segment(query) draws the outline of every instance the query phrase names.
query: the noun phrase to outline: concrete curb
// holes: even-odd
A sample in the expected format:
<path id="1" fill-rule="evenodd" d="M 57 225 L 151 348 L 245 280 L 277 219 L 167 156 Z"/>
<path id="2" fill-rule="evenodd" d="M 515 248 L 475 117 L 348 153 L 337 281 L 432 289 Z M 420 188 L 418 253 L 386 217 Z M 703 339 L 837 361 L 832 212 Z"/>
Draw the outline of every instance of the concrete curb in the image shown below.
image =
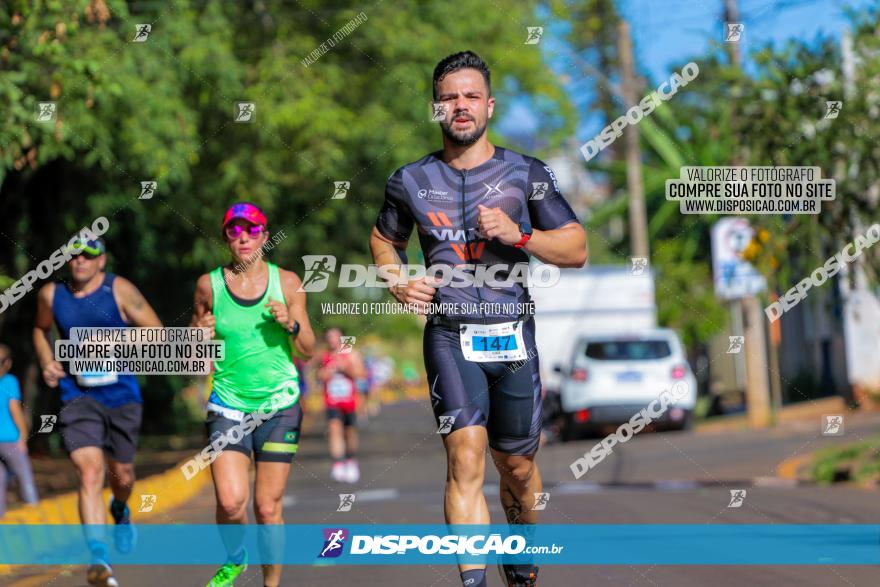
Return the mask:
<path id="1" fill-rule="evenodd" d="M 777 424 L 808 420 L 815 417 L 818 426 L 821 416 L 827 414 L 841 414 L 850 412 L 842 397 L 834 396 L 799 403 L 783 407 L 778 414 L 776 420 Z M 741 431 L 750 429 L 747 417 L 745 414 L 726 417 L 717 422 L 713 421 L 697 424 L 696 433 L 701 434 L 724 433 L 734 431 Z"/>
<path id="2" fill-rule="evenodd" d="M 185 504 L 211 482 L 211 474 L 206 468 L 190 480 L 186 480 L 180 468 L 185 461 L 181 462 L 163 472 L 137 480 L 132 497 L 133 504 L 138 502 L 140 495 L 152 494 L 156 496 L 156 507 L 166 511 Z M 79 524 L 78 503 L 78 496 L 76 492 L 70 492 L 54 497 L 45 499 L 33 506 L 26 506 L 7 512 L 0 524 L 26 524 L 30 525 L 51 524 Z M 380 391 L 384 405 L 390 405 L 402 401 L 423 399 L 427 397 L 426 386 L 417 384 L 396 390 L 386 388 Z M 306 409 L 313 413 L 323 410 L 323 396 L 314 392 L 305 398 Z M 138 522 L 147 518 L 150 514 L 138 512 L 136 508 L 132 506 L 131 511 L 133 521 Z M 12 573 L 18 565 L 0 565 L 0 576 L 6 576 Z M 109 501 L 111 494 L 109 487 L 102 492 L 105 503 Z"/>
<path id="3" fill-rule="evenodd" d="M 811 481 L 809 476 L 800 474 L 802 469 L 812 462 L 814 457 L 814 453 L 807 453 L 788 458 L 782 461 L 776 468 L 776 477 L 794 482 Z"/>
<path id="4" fill-rule="evenodd" d="M 156 507 L 171 509 L 181 506 L 192 498 L 211 482 L 211 474 L 206 470 L 202 471 L 190 480 L 186 480 L 180 468 L 183 462 L 161 473 L 149 476 L 136 481 L 132 497 L 131 512 L 133 520 L 137 523 L 149 515 L 138 512 L 136 506 L 140 495 L 151 494 L 156 496 Z M 76 492 L 70 492 L 61 495 L 45 499 L 33 506 L 25 506 L 11 511 L 1 520 L 0 524 L 25 524 L 30 525 L 53 524 L 79 524 L 78 497 Z M 15 565 L 0 565 L 0 576 L 8 575 L 14 571 Z M 109 501 L 111 494 L 109 487 L 102 492 L 105 503 Z"/>
<path id="5" fill-rule="evenodd" d="M 817 426 L 822 415 L 838 413 L 846 413 L 848 409 L 843 399 L 839 395 L 790 406 L 783 408 L 777 417 L 777 423 L 787 423 L 807 420 L 815 418 Z M 803 471 L 814 459 L 815 453 L 811 452 L 787 458 L 777 465 L 776 472 L 776 477 L 789 484 L 813 483 L 811 476 Z M 716 423 L 710 423 L 703 426 L 700 432 L 714 433 L 749 429 L 746 416 L 735 416 L 736 420 Z"/>

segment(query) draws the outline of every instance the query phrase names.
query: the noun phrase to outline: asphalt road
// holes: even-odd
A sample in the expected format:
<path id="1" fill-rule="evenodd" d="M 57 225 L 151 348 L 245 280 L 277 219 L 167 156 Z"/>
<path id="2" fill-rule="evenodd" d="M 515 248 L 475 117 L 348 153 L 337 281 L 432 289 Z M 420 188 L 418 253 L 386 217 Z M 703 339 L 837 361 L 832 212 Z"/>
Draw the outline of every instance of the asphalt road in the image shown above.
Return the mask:
<path id="1" fill-rule="evenodd" d="M 876 492 L 856 488 L 804 486 L 780 482 L 774 475 L 779 462 L 828 444 L 857 441 L 878 429 L 880 414 L 848 416 L 843 437 L 821 437 L 818 421 L 792 424 L 774 430 L 727 433 L 643 433 L 619 448 L 584 479 L 575 481 L 567 465 L 594 445 L 596 439 L 544 446 L 538 456 L 550 502 L 541 520 L 548 523 L 705 524 L 880 523 L 880 501 Z M 285 522 L 335 525 L 382 523 L 442 523 L 442 490 L 445 478 L 445 459 L 427 403 L 411 402 L 389 407 L 363 431 L 362 480 L 353 489 L 358 498 L 351 512 L 336 512 L 339 493 L 351 493 L 353 488 L 331 482 L 323 436 L 304 436 L 285 500 Z M 845 587 L 877 585 L 880 569 L 864 566 L 545 566 L 541 568 L 540 585 L 548 586 L 754 586 Z M 457 568 L 451 566 L 336 566 L 286 567 L 283 585 L 310 585 L 459 587 Z M 122 587 L 203 586 L 215 569 L 197 566 L 118 567 L 116 572 Z M 83 567 L 31 567 L 14 579 L 0 580 L 0 585 L 65 587 L 85 585 Z M 209 489 L 187 506 L 171 512 L 157 512 L 157 523 L 213 523 L 213 497 Z M 493 521 L 500 524 L 504 517 L 497 499 L 497 474 L 489 470 L 486 489 Z M 237 583 L 238 587 L 261 586 L 259 568 L 253 565 Z M 749 490 L 742 508 L 728 508 L 731 488 Z M 490 585 L 502 585 L 494 570 L 490 574 Z"/>

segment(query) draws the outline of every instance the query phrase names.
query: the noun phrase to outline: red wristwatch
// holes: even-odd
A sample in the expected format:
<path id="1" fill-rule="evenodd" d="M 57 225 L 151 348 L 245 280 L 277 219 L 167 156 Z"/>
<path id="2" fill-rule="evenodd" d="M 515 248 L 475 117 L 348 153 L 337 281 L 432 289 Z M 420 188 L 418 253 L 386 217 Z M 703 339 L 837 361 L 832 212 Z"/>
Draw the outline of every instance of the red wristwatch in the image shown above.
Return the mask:
<path id="1" fill-rule="evenodd" d="M 527 222 L 519 222 L 519 229 L 522 235 L 520 240 L 512 246 L 519 249 L 523 248 L 532 236 L 532 230 L 531 225 Z"/>

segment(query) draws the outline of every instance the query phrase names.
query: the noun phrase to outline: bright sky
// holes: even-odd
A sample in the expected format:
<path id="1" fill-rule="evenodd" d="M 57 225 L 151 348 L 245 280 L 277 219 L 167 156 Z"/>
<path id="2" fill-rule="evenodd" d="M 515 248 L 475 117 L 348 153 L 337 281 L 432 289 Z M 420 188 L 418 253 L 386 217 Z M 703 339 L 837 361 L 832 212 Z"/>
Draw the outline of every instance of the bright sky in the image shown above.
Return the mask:
<path id="1" fill-rule="evenodd" d="M 618 0 L 618 6 L 632 26 L 638 62 L 654 81 L 667 77 L 675 65 L 688 57 L 699 55 L 708 49 L 710 39 L 719 39 L 722 33 L 721 17 L 723 13 L 724 0 Z M 739 0 L 740 21 L 745 24 L 745 33 L 741 43 L 743 56 L 771 41 L 777 47 L 791 38 L 812 41 L 819 36 L 838 38 L 849 23 L 845 13 L 845 6 L 857 8 L 873 4 L 870 0 Z"/>
<path id="2" fill-rule="evenodd" d="M 724 0 L 618 0 L 619 9 L 629 22 L 633 33 L 636 62 L 640 72 L 648 76 L 648 85 L 652 86 L 669 77 L 674 70 L 691 58 L 698 57 L 708 51 L 712 39 L 723 39 L 724 29 L 722 19 Z M 769 43 L 778 47 L 790 39 L 814 41 L 821 37 L 838 39 L 849 24 L 845 9 L 869 6 L 877 0 L 739 0 L 740 21 L 746 26 L 740 44 L 745 66 L 748 71 L 748 53 Z M 576 137 L 579 144 L 594 136 L 602 128 L 602 121 L 585 110 L 590 99 L 593 80 L 563 64 L 567 60 L 551 59 L 554 68 L 561 74 L 568 74 L 573 81 L 568 86 L 569 93 L 582 115 Z M 500 125 L 501 131 L 514 130 L 518 132 L 540 133 L 528 99 L 515 101 Z M 560 49 L 556 34 L 544 32 L 543 47 L 550 54 Z"/>

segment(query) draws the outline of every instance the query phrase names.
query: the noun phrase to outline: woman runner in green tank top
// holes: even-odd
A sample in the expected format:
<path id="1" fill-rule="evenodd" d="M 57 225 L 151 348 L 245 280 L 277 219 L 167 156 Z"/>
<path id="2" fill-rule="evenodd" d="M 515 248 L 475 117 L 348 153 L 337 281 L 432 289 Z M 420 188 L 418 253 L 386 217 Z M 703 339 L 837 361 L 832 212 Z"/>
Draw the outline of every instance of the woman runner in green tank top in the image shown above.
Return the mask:
<path id="1" fill-rule="evenodd" d="M 283 328 L 278 328 L 272 315 L 265 306 L 271 300 L 284 300 L 278 266 L 267 262 L 268 274 L 268 285 L 262 297 L 254 305 L 242 305 L 234 299 L 227 286 L 223 267 L 218 267 L 210 273 L 216 338 L 225 342 L 224 360 L 215 362 L 211 393 L 222 405 L 246 412 L 256 411 L 270 399 L 278 398 L 279 408 L 285 408 L 297 402 L 299 394 L 298 372 L 292 360 L 292 347 L 290 334 Z"/>
<path id="2" fill-rule="evenodd" d="M 227 209 L 223 222 L 223 233 L 232 255 L 232 262 L 201 276 L 197 282 L 192 325 L 210 329 L 212 337 L 224 341 L 224 358 L 215 362 L 206 424 L 209 440 L 208 453 L 215 487 L 216 517 L 229 558 L 209 582 L 207 587 L 229 587 L 247 567 L 248 554 L 243 547 L 244 527 L 248 518 L 246 507 L 249 500 L 249 471 L 252 453 L 255 463 L 254 512 L 257 523 L 262 525 L 260 545 L 273 550 L 261 553 L 265 560 L 283 549 L 283 532 L 264 537 L 270 526 L 283 524 L 282 500 L 293 457 L 298 447 L 302 411 L 299 404 L 299 375 L 291 357 L 294 352 L 307 360 L 314 353 L 315 337 L 306 313 L 306 297 L 298 275 L 263 260 L 262 252 L 269 238 L 266 218 L 261 210 L 251 203 L 240 202 Z M 264 586 L 280 585 L 281 565 L 263 565 Z"/>

